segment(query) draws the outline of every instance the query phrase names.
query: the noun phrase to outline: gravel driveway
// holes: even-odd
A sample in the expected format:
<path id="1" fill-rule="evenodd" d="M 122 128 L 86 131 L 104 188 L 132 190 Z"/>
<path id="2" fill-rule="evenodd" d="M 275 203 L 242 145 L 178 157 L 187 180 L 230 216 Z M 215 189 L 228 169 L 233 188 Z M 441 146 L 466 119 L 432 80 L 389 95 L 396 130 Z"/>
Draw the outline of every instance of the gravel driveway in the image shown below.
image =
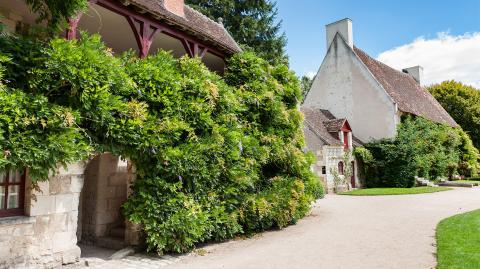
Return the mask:
<path id="1" fill-rule="evenodd" d="M 440 220 L 459 213 L 480 208 L 480 187 L 471 189 L 458 189 L 439 193 L 412 195 L 367 197 L 328 195 L 317 203 L 311 214 L 297 224 L 280 231 L 268 232 L 248 240 L 241 240 L 207 246 L 195 254 L 184 256 L 176 263 L 165 267 L 169 269 L 181 268 L 196 269 L 215 269 L 220 268 L 239 269 L 257 268 L 261 269 L 328 268 L 369 268 L 397 268 L 401 269 L 428 268 L 435 268 L 435 228 Z"/>

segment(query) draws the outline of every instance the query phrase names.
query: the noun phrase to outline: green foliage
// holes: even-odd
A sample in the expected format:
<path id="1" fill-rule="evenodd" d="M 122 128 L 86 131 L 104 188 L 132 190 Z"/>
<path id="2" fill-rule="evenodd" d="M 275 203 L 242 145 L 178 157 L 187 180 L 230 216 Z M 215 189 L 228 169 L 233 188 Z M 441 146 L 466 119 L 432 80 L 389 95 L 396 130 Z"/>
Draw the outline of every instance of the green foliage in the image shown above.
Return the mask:
<path id="1" fill-rule="evenodd" d="M 79 120 L 79 114 L 68 108 L 57 106 L 49 103 L 45 97 L 37 95 L 28 95 L 20 91 L 2 89 L 0 93 L 0 147 L 2 151 L 0 156 L 0 170 L 7 170 L 13 167 L 19 170 L 29 168 L 29 175 L 32 180 L 44 179 L 48 177 L 48 172 L 56 169 L 59 164 L 66 165 L 74 161 L 86 158 L 90 148 L 80 130 L 75 126 Z"/>
<path id="2" fill-rule="evenodd" d="M 476 148 L 480 148 L 480 90 L 452 80 L 453 81 L 446 81 L 429 87 L 428 89 L 431 93 L 454 119 L 470 136 Z"/>
<path id="3" fill-rule="evenodd" d="M 67 0 L 69 1 L 61 0 L 24 0 L 30 6 L 31 10 L 39 15 L 38 21 L 47 21 L 49 29 L 53 32 L 57 31 L 62 24 L 66 22 L 66 20 L 77 15 L 81 11 L 85 10 L 87 8 L 88 2 L 87 0 Z"/>
<path id="4" fill-rule="evenodd" d="M 281 29 L 281 21 L 277 21 L 277 15 L 278 11 L 275 2 L 270 0 L 250 1 L 218 0 L 187 0 L 186 3 L 198 10 L 215 21 L 222 17 L 224 26 L 232 35 L 236 41 L 257 53 L 261 57 L 268 60 L 271 63 L 286 63 L 288 59 L 285 53 L 285 47 L 287 42 L 285 34 L 280 33 Z"/>
<path id="5" fill-rule="evenodd" d="M 148 247 L 152 250 L 182 252 L 190 250 L 198 243 L 210 240 L 223 240 L 239 234 L 284 227 L 295 222 L 307 213 L 311 202 L 323 195 L 320 182 L 309 169 L 314 158 L 303 153 L 304 141 L 301 127 L 302 117 L 297 107 L 301 94 L 298 78 L 284 65 L 273 66 L 251 53 L 235 55 L 230 61 L 224 79 L 210 71 L 197 59 L 184 58 L 175 59 L 168 53 L 162 52 L 144 59 L 133 57 L 131 53 L 117 59 L 101 42 L 98 36 L 89 37 L 84 34 L 79 41 L 54 40 L 45 44 L 22 38 L 0 40 L 0 44 L 14 44 L 14 47 L 0 47 L 0 52 L 8 55 L 12 62 L 6 64 L 7 86 L 22 89 L 5 94 L 0 105 L 5 112 L 0 119 L 0 129 L 12 130 L 0 137 L 0 148 L 11 152 L 1 169 L 7 166 L 25 168 L 35 172 L 39 179 L 45 179 L 58 163 L 63 164 L 84 158 L 91 152 L 110 152 L 128 159 L 134 163 L 137 173 L 132 195 L 124 206 L 124 215 L 132 221 L 141 224 L 147 236 Z M 33 46 L 38 46 L 33 58 L 28 51 L 17 48 Z"/>
<path id="6" fill-rule="evenodd" d="M 364 149 L 357 149 L 355 155 L 362 161 L 365 171 L 366 183 L 368 187 L 412 187 L 415 183 L 415 175 L 432 179 L 444 176 L 452 176 L 459 166 L 463 165 L 464 169 L 458 169 L 458 172 L 467 175 L 475 174 L 477 165 L 478 153 L 465 133 L 461 130 L 434 123 L 422 118 L 406 117 L 399 126 L 397 135 L 395 139 L 384 139 L 366 144 Z"/>
<path id="7" fill-rule="evenodd" d="M 302 76 L 301 79 L 302 98 L 302 102 L 304 101 L 306 96 L 310 90 L 312 86 L 313 82 L 314 79 L 307 76 Z"/>

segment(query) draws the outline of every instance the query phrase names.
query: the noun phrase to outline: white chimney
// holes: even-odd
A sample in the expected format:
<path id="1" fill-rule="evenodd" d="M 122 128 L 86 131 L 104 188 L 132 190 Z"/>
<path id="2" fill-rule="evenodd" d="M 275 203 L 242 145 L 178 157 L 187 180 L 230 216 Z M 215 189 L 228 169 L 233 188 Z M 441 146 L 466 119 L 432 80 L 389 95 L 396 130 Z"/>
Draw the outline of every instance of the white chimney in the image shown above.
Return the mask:
<path id="1" fill-rule="evenodd" d="M 403 72 L 408 74 L 412 76 L 419 84 L 421 84 L 423 77 L 423 67 L 419 66 L 413 66 L 415 67 L 406 68 L 402 70 Z"/>
<path id="2" fill-rule="evenodd" d="M 163 0 L 164 6 L 167 10 L 181 17 L 183 17 L 185 16 L 184 9 L 184 0 Z"/>
<path id="3" fill-rule="evenodd" d="M 343 37 L 348 45 L 352 48 L 353 48 L 353 37 L 352 22 L 349 18 L 345 18 L 345 19 L 340 20 L 326 25 L 326 29 L 327 49 L 328 49 L 334 38 L 337 32 Z"/>

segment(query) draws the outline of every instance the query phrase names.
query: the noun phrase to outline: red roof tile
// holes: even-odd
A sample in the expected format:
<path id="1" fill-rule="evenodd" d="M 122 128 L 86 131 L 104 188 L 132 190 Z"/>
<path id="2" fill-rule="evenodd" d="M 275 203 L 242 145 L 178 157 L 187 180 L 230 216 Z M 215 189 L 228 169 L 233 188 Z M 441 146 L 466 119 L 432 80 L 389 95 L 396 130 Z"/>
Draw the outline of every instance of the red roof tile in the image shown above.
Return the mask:
<path id="1" fill-rule="evenodd" d="M 304 114 L 306 126 L 320 139 L 327 145 L 336 146 L 342 146 L 343 144 L 338 137 L 338 133 L 345 123 L 347 119 L 336 119 L 328 110 L 314 109 L 303 107 L 302 106 L 301 111 Z M 358 146 L 363 143 L 353 135 L 353 145 Z"/>
<path id="2" fill-rule="evenodd" d="M 354 51 L 358 57 L 366 66 L 392 99 L 396 102 L 400 111 L 409 113 L 426 118 L 435 122 L 449 125 L 453 127 L 459 126 L 455 121 L 429 92 L 424 89 L 412 76 L 394 69 L 374 59 L 363 51 L 355 47 L 354 46 Z"/>
<path id="3" fill-rule="evenodd" d="M 169 11 L 164 7 L 163 0 L 128 0 L 134 5 L 150 13 L 155 17 L 159 17 L 166 21 L 166 23 L 170 24 L 185 30 L 198 37 L 201 39 L 206 39 L 220 48 L 230 53 L 240 52 L 241 49 L 225 28 L 220 24 L 212 20 L 201 13 L 186 5 L 185 6 L 185 16 L 183 17 L 175 14 Z"/>

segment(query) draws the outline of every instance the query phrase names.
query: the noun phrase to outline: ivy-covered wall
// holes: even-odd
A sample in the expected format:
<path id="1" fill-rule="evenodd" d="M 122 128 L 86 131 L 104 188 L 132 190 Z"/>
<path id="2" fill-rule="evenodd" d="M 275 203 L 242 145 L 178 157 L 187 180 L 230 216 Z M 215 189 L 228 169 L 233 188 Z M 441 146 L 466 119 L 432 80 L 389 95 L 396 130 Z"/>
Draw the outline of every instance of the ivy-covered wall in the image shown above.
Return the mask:
<path id="1" fill-rule="evenodd" d="M 144 59 L 137 59 L 131 52 L 116 58 L 103 44 L 98 36 L 84 36 L 78 41 L 55 40 L 45 43 L 29 39 L 3 35 L 0 39 L 0 53 L 4 70 L 0 95 L 0 148 L 4 155 L 0 162 L 0 170 L 15 168 L 28 168 L 33 180 L 44 180 L 59 164 L 66 164 L 102 152 L 109 152 L 130 159 L 137 168 L 137 179 L 133 187 L 134 193 L 124 206 L 124 212 L 128 219 L 143 226 L 150 250 L 183 252 L 191 249 L 197 243 L 209 240 L 220 240 L 271 228 L 283 228 L 306 215 L 313 200 L 322 197 L 323 189 L 319 181 L 309 169 L 314 157 L 303 153 L 302 116 L 297 107 L 301 96 L 299 81 L 285 65 L 273 66 L 251 53 L 238 54 L 231 58 L 223 78 L 210 71 L 197 59 L 175 59 L 168 53 L 162 52 Z"/>

